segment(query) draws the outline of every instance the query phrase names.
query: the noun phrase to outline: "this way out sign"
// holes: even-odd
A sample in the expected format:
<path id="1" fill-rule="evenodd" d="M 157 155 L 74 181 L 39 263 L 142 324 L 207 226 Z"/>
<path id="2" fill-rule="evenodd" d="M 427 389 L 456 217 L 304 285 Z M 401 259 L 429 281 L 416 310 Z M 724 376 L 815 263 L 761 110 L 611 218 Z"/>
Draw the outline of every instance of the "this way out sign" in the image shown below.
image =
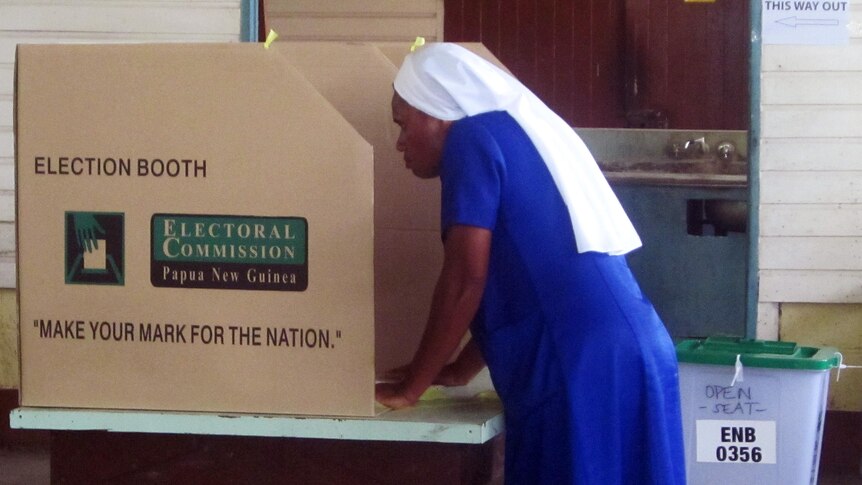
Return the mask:
<path id="1" fill-rule="evenodd" d="M 764 44 L 791 44 L 836 45 L 847 44 L 849 40 L 848 22 L 850 7 L 848 0 L 817 1 L 789 0 L 762 0 L 762 38 Z"/>

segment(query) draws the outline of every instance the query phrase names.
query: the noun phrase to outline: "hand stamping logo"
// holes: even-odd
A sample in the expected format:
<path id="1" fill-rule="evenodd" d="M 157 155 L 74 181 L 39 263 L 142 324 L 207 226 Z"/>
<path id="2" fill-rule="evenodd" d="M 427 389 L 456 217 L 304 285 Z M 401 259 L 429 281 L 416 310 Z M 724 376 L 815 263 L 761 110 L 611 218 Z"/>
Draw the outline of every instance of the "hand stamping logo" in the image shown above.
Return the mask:
<path id="1" fill-rule="evenodd" d="M 124 285 L 124 213 L 86 212 L 69 212 L 65 213 L 65 282 L 69 284 Z"/>

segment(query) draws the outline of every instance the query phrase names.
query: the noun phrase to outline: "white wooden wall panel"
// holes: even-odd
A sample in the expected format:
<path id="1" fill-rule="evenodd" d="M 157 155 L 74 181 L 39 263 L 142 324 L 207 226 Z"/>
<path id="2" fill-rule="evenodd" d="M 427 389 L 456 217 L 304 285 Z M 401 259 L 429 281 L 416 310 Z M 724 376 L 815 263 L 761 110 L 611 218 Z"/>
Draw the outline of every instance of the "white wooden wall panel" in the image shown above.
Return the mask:
<path id="1" fill-rule="evenodd" d="M 266 0 L 265 4 L 266 12 L 274 14 L 335 15 L 362 14 L 417 15 L 426 15 L 430 12 L 435 12 L 439 2 L 434 0 L 299 0 Z"/>
<path id="2" fill-rule="evenodd" d="M 14 183 L 15 172 L 14 163 L 10 163 L 6 164 L 0 163 L 0 191 L 14 191 L 15 188 Z"/>
<path id="3" fill-rule="evenodd" d="M 856 271 L 804 271 L 792 270 L 786 271 L 760 270 L 760 301 L 765 302 L 797 302 L 820 303 L 857 303 L 862 301 L 862 272 Z"/>
<path id="4" fill-rule="evenodd" d="M 847 171 L 862 170 L 862 138 L 820 138 L 801 137 L 790 139 L 761 139 L 760 152 L 761 161 L 760 166 L 760 171 L 807 171 L 828 170 Z"/>
<path id="5" fill-rule="evenodd" d="M 857 204 L 862 203 L 862 171 L 790 171 L 786 172 L 775 171 L 771 172 L 761 172 L 761 204 L 784 204 L 807 203 L 834 204 L 840 203 Z"/>
<path id="6" fill-rule="evenodd" d="M 765 105 L 784 104 L 803 105 L 839 105 L 843 104 L 856 105 L 862 104 L 862 89 L 847 89 L 847 86 L 862 86 L 862 70 L 858 71 L 842 72 L 767 72 L 763 74 L 761 81 L 762 96 L 760 101 Z"/>
<path id="7" fill-rule="evenodd" d="M 13 159 L 14 155 L 14 140 L 12 127 L 7 125 L 8 126 L 0 126 L 0 159 Z"/>
<path id="8" fill-rule="evenodd" d="M 239 2 L 151 1 L 66 1 L 60 2 L 2 2 L 3 14 L 0 18 L 0 31 L 56 32 L 104 32 L 127 33 L 160 33 L 164 34 L 194 32 L 200 33 L 233 34 L 235 39 L 239 39 L 240 13 Z"/>
<path id="9" fill-rule="evenodd" d="M 0 96 L 0 126 L 12 126 L 13 114 L 13 101 L 11 96 Z"/>
<path id="10" fill-rule="evenodd" d="M 16 45 L 20 43 L 133 43 L 156 42 L 238 42 L 241 37 L 242 0 L 66 0 L 58 1 L 36 0 L 0 0 L 0 288 L 11 288 L 15 286 L 14 165 L 13 111 L 14 61 Z"/>
<path id="11" fill-rule="evenodd" d="M 15 196 L 14 191 L 8 190 L 0 190 L 0 220 L 5 221 L 14 221 L 15 217 Z"/>
<path id="12" fill-rule="evenodd" d="M 358 17 L 350 18 L 316 18 L 312 17 L 298 18 L 275 18 L 268 22 L 268 27 L 274 29 L 279 35 L 282 40 L 334 40 L 393 41 L 402 40 L 406 43 L 412 41 L 418 35 L 429 33 L 432 41 L 437 25 L 437 20 L 433 18 L 362 18 Z"/>
<path id="13" fill-rule="evenodd" d="M 761 62 L 761 108 L 759 253 L 760 299 L 762 304 L 771 302 L 862 303 L 862 0 L 852 0 L 850 6 L 850 42 L 846 45 L 816 46 L 782 45 L 763 45 Z"/>
<path id="14" fill-rule="evenodd" d="M 852 138 L 861 136 L 860 130 L 862 126 L 862 105 L 775 105 L 765 106 L 761 114 L 761 137 L 768 138 L 818 137 L 825 138 Z"/>
<path id="15" fill-rule="evenodd" d="M 275 30 L 279 35 L 279 40 L 324 40 L 395 41 L 411 42 L 419 35 L 430 41 L 443 40 L 443 0 L 352 0 L 346 1 L 324 0 L 268 0 L 264 3 L 266 28 Z"/>
<path id="16" fill-rule="evenodd" d="M 782 270 L 841 271 L 845 270 L 862 272 L 862 238 L 854 237 L 785 237 L 763 237 L 760 241 L 761 256 L 759 263 L 760 270 Z"/>
<path id="17" fill-rule="evenodd" d="M 823 236 L 854 237 L 862 233 L 862 205 L 858 204 L 769 204 L 761 206 L 760 221 L 760 233 L 761 237 L 804 236 L 812 237 Z"/>
<path id="18" fill-rule="evenodd" d="M 10 62 L 0 62 L 0 93 L 12 93 L 13 89 L 14 71 L 14 63 Z M 4 60 L 9 58 L 0 53 L 0 60 Z"/>
<path id="19" fill-rule="evenodd" d="M 764 74 L 775 71 L 812 72 L 847 71 L 855 71 L 862 70 L 862 38 L 852 38 L 848 46 L 816 46 L 794 45 L 764 45 L 762 58 L 761 69 Z"/>
<path id="20" fill-rule="evenodd" d="M 16 277 L 16 261 L 14 255 L 0 255 L 0 287 L 5 288 L 15 288 L 17 284 Z"/>
<path id="21" fill-rule="evenodd" d="M 779 340 L 780 314 L 780 305 L 775 303 L 759 303 L 757 310 L 757 325 L 756 338 L 763 340 L 770 340 L 774 341 Z"/>
<path id="22" fill-rule="evenodd" d="M 15 251 L 15 226 L 14 222 L 0 222 L 0 254 L 6 252 Z"/>

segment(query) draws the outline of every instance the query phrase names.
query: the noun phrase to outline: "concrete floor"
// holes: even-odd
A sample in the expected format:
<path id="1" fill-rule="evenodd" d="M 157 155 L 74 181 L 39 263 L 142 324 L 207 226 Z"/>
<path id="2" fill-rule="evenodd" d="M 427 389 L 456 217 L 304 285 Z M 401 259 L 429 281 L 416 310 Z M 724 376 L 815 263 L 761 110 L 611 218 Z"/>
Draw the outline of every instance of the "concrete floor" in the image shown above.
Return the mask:
<path id="1" fill-rule="evenodd" d="M 855 485 L 862 484 L 862 476 L 857 473 L 843 472 L 845 473 L 837 472 L 829 472 L 822 475 L 819 480 L 819 485 Z"/>
<path id="2" fill-rule="evenodd" d="M 48 450 L 43 447 L 19 447 L 21 448 L 4 449 L 0 448 L 0 485 L 41 485 L 50 483 L 50 459 Z M 862 485 L 862 476 L 859 471 L 838 471 L 822 470 L 818 485 Z"/>
<path id="3" fill-rule="evenodd" d="M 29 448 L 7 449 L 0 448 L 0 485 L 41 485 L 50 483 L 50 459 L 48 450 L 42 447 L 31 447 Z"/>

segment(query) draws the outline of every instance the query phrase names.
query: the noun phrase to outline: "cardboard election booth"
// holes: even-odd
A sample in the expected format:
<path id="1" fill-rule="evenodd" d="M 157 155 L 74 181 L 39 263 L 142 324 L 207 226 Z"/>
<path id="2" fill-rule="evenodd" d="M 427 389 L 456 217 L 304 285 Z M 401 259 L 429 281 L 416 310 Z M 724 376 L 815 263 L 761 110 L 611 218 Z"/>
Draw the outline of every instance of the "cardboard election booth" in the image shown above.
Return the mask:
<path id="1" fill-rule="evenodd" d="M 409 362 L 419 344 L 430 309 L 431 298 L 443 260 L 440 226 L 440 180 L 422 180 L 406 169 L 402 154 L 395 149 L 399 129 L 392 120 L 391 103 L 394 78 L 401 63 L 410 50 L 408 43 L 275 42 L 271 46 L 284 55 L 374 148 L 374 206 L 375 360 L 377 372 L 382 372 Z M 461 45 L 505 70 L 505 66 L 481 43 L 461 43 Z M 491 389 L 490 376 L 483 372 L 476 380 Z"/>
<path id="2" fill-rule="evenodd" d="M 36 406 L 369 416 L 374 414 L 374 374 L 410 361 L 421 337 L 443 255 L 439 229 L 439 182 L 415 178 L 395 148 L 398 132 L 391 116 L 392 81 L 410 45 L 315 42 L 275 42 L 266 50 L 260 44 L 97 46 L 21 46 L 18 51 L 16 99 L 18 234 L 22 406 Z M 501 65 L 480 43 L 463 46 Z"/>
<path id="3" fill-rule="evenodd" d="M 391 108 L 392 86 L 397 70 L 395 64 L 380 51 L 379 45 L 323 42 L 274 42 L 271 48 L 276 49 L 309 80 L 312 84 L 374 148 L 374 232 L 375 328 L 376 370 L 382 372 L 409 362 L 419 342 L 430 309 L 431 297 L 442 262 L 442 249 L 439 218 L 440 210 L 439 180 L 421 180 L 405 168 L 402 154 L 395 149 L 399 128 L 393 123 Z M 405 42 L 404 51 L 410 48 Z"/>
<path id="4" fill-rule="evenodd" d="M 31 406 L 371 416 L 374 412 L 374 176 L 372 147 L 277 49 L 264 49 L 260 44 L 19 46 L 17 53 L 15 110 L 18 274 L 21 358 L 21 404 Z"/>

